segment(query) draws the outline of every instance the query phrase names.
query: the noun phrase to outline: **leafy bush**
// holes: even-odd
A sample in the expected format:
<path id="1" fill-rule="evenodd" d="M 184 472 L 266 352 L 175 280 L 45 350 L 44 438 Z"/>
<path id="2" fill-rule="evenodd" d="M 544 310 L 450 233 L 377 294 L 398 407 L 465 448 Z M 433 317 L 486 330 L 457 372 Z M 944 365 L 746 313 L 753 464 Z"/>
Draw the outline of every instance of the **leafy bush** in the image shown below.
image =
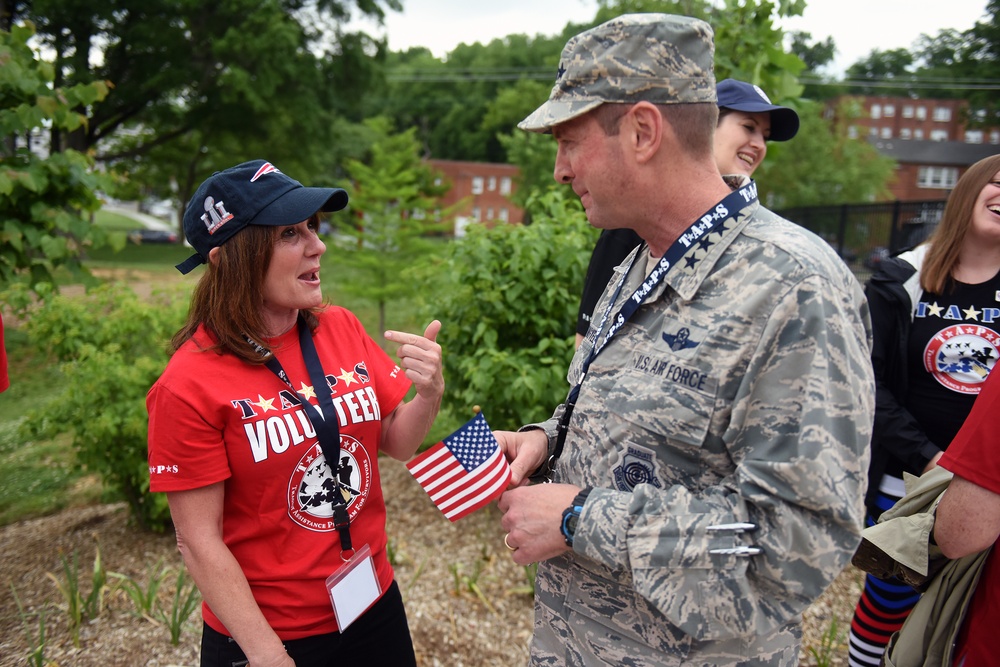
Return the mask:
<path id="1" fill-rule="evenodd" d="M 493 429 L 512 429 L 522 424 L 547 418 L 568 392 L 565 373 L 573 353 L 576 317 L 586 268 L 597 234 L 589 225 L 577 199 L 567 199 L 562 191 L 554 190 L 528 201 L 534 223 L 527 225 L 470 226 L 465 237 L 450 245 L 441 264 L 434 267 L 427 293 L 438 295 L 429 314 L 441 318 L 444 325 L 438 339 L 444 350 L 446 405 L 456 414 L 468 414 L 473 405 L 480 404 Z"/>
<path id="2" fill-rule="evenodd" d="M 119 284 L 100 286 L 82 297 L 71 298 L 49 294 L 29 311 L 24 325 L 34 346 L 58 358 L 63 382 L 53 389 L 51 400 L 28 414 L 21 427 L 21 437 L 48 439 L 62 433 L 71 433 L 78 463 L 86 469 L 100 475 L 105 485 L 123 496 L 140 526 L 161 532 L 169 523 L 169 511 L 163 494 L 150 494 L 146 444 L 148 418 L 145 407 L 145 395 L 168 362 L 167 346 L 170 336 L 182 325 L 186 300 L 159 295 L 149 303 L 141 303 L 134 292 Z"/>

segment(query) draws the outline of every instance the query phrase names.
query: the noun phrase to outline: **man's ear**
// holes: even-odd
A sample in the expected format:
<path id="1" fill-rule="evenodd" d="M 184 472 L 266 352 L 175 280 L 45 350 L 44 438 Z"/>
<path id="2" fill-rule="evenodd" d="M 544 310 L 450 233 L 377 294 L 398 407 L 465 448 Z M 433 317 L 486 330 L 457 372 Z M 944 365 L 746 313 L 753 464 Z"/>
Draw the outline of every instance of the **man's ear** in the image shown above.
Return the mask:
<path id="1" fill-rule="evenodd" d="M 657 153 L 663 140 L 664 126 L 663 118 L 658 108 L 649 102 L 642 101 L 635 104 L 630 111 L 631 122 L 630 129 L 636 161 L 640 163 L 645 163 L 651 160 Z"/>
<path id="2" fill-rule="evenodd" d="M 209 262 L 213 265 L 217 266 L 219 261 L 220 247 L 214 247 L 209 251 L 208 256 Z"/>

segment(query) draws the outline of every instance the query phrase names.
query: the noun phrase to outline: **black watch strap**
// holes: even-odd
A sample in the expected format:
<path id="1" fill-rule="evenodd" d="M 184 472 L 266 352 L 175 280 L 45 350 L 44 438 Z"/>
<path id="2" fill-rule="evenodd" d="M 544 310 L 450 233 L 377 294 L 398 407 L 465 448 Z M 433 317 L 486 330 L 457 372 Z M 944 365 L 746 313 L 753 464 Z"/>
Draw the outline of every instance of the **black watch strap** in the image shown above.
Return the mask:
<path id="1" fill-rule="evenodd" d="M 562 512 L 561 532 L 568 547 L 572 547 L 577 526 L 585 501 L 593 488 L 587 487 L 579 492 L 572 502 L 570 506 Z"/>

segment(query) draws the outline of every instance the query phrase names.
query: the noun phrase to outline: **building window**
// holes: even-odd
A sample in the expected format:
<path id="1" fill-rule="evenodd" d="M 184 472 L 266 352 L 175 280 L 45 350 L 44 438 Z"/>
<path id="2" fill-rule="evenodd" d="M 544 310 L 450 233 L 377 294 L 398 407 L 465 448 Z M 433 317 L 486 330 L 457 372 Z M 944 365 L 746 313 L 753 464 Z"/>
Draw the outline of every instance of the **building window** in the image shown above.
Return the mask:
<path id="1" fill-rule="evenodd" d="M 482 194 L 484 190 L 484 179 L 481 177 L 473 177 L 472 182 L 472 194 Z"/>
<path id="2" fill-rule="evenodd" d="M 870 117 L 873 119 L 880 119 L 882 114 L 881 115 L 882 108 L 881 110 L 881 105 L 877 104 L 872 104 L 870 111 Z"/>
<path id="3" fill-rule="evenodd" d="M 498 218 L 503 222 L 509 222 L 509 212 L 507 208 L 501 208 L 499 212 Z"/>
<path id="4" fill-rule="evenodd" d="M 924 138 L 924 133 L 923 129 L 918 128 L 914 130 L 914 139 L 917 140 L 923 140 Z"/>
<path id="5" fill-rule="evenodd" d="M 441 186 L 443 181 L 444 180 L 440 177 L 436 177 L 434 180 L 434 185 L 437 186 Z"/>
<path id="6" fill-rule="evenodd" d="M 492 192 L 496 190 L 497 181 L 495 176 L 490 176 L 488 182 L 488 190 Z"/>
<path id="7" fill-rule="evenodd" d="M 918 186 L 922 188 L 937 189 L 948 189 L 953 188 L 958 179 L 958 168 L 954 167 L 940 167 L 924 166 L 919 168 L 918 182 Z"/>
<path id="8" fill-rule="evenodd" d="M 912 131 L 908 128 L 901 128 L 900 133 L 900 138 L 908 140 L 912 138 Z"/>
<path id="9" fill-rule="evenodd" d="M 500 184 L 500 193 L 503 195 L 509 195 L 511 192 L 511 177 L 502 177 Z"/>
<path id="10" fill-rule="evenodd" d="M 996 144 L 1000 143 L 1000 130 L 992 130 L 990 133 L 990 144 Z"/>
<path id="11" fill-rule="evenodd" d="M 492 220 L 494 216 L 494 210 L 491 206 L 487 208 L 487 212 L 486 219 L 488 220 Z"/>
<path id="12" fill-rule="evenodd" d="M 881 130 L 881 138 L 886 139 L 892 139 L 892 128 L 888 127 L 883 127 Z"/>
<path id="13" fill-rule="evenodd" d="M 474 207 L 472 210 L 472 216 L 471 214 L 472 219 L 476 222 L 481 222 L 481 209 L 478 207 Z"/>
<path id="14" fill-rule="evenodd" d="M 967 130 L 965 133 L 965 142 L 972 144 L 979 144 L 983 143 L 984 138 L 984 134 L 982 130 Z"/>
<path id="15" fill-rule="evenodd" d="M 951 119 L 951 109 L 947 107 L 935 107 L 933 114 L 933 120 L 936 122 L 949 122 Z"/>
<path id="16" fill-rule="evenodd" d="M 851 125 L 848 129 L 848 134 L 849 138 L 853 139 L 857 139 L 859 135 L 858 128 L 857 126 Z"/>
<path id="17" fill-rule="evenodd" d="M 868 129 L 868 133 L 869 137 L 873 138 L 877 138 L 878 137 L 879 129 L 876 127 L 871 127 L 869 128 Z"/>
<path id="18" fill-rule="evenodd" d="M 883 108 L 883 115 L 886 117 L 893 117 L 895 114 L 895 109 L 894 105 L 890 104 L 886 104 Z"/>
<path id="19" fill-rule="evenodd" d="M 931 131 L 930 136 L 930 141 L 948 141 L 949 138 L 947 130 L 941 129 L 936 129 Z"/>
<path id="20" fill-rule="evenodd" d="M 914 109 L 912 105 L 904 105 L 902 108 L 902 114 L 903 118 L 913 118 L 914 114 Z"/>
<path id="21" fill-rule="evenodd" d="M 926 108 L 921 106 L 916 108 L 916 116 L 918 120 L 926 120 L 927 117 Z"/>

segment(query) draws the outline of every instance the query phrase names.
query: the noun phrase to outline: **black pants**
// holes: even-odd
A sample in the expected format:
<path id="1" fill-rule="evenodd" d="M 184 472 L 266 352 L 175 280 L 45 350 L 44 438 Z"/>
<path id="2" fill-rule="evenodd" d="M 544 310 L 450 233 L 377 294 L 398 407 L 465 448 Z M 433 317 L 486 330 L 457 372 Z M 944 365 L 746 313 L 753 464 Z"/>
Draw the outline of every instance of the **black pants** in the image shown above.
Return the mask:
<path id="1" fill-rule="evenodd" d="M 416 667 L 416 661 L 405 613 L 398 585 L 394 582 L 375 604 L 343 632 L 330 633 L 284 642 L 287 653 L 295 661 L 296 667 L 333 667 L 337 665 L 364 665 L 368 667 Z M 204 624 L 201 652 L 201 667 L 242 667 L 248 664 L 246 656 L 233 639 Z"/>

